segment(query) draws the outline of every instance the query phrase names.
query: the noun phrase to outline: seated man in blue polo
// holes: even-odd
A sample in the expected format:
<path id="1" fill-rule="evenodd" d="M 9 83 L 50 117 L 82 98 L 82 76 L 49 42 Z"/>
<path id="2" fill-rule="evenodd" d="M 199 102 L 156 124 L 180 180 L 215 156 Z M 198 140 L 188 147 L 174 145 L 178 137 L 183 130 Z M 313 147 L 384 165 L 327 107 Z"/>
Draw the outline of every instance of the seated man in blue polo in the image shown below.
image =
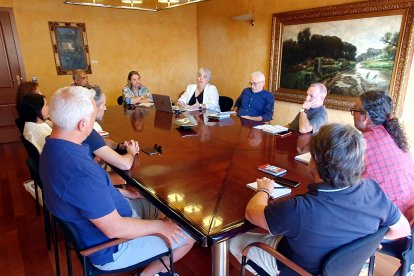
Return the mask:
<path id="1" fill-rule="evenodd" d="M 288 126 L 289 129 L 302 133 L 317 133 L 320 127 L 327 123 L 328 119 L 328 116 L 324 106 L 323 107 L 324 100 L 327 94 L 327 89 L 324 84 L 318 83 L 314 83 L 310 85 L 307 91 L 307 96 L 304 102 L 300 111 L 293 120 Z"/>
<path id="2" fill-rule="evenodd" d="M 247 204 L 245 215 L 250 222 L 268 231 L 268 234 L 258 233 L 245 233 L 230 240 L 230 250 L 240 261 L 243 248 L 253 242 L 263 242 L 274 248 L 313 275 L 320 275 L 320 268 L 325 256 L 333 250 L 360 238 L 376 232 L 381 227 L 390 227 L 384 239 L 395 239 L 410 235 L 410 227 L 407 220 L 374 180 L 361 178 L 364 165 L 365 142 L 361 134 L 351 126 L 344 126 L 337 124 L 330 124 L 322 127 L 318 133 L 312 137 L 310 144 L 310 151 L 312 158 L 309 165 L 315 183 L 309 186 L 309 192 L 283 201 L 269 202 L 270 195 L 274 188 L 274 181 L 267 178 L 257 179 L 258 191 Z M 249 252 L 247 257 L 261 267 L 270 275 L 293 275 L 291 270 L 277 263 L 272 256 L 257 248 L 252 248 Z"/>
<path id="3" fill-rule="evenodd" d="M 265 81 L 265 77 L 263 73 L 259 72 L 253 72 L 251 75 L 251 79 L 249 83 L 251 87 L 245 88 L 239 97 L 236 101 L 234 110 L 236 111 L 238 116 L 249 120 L 256 121 L 268 122 L 272 120 L 273 115 L 274 111 L 274 98 L 273 94 L 268 91 L 264 90 Z"/>
<path id="4" fill-rule="evenodd" d="M 114 187 L 105 171 L 94 161 L 89 153 L 89 146 L 81 143 L 92 131 L 97 111 L 97 106 L 94 100 L 94 90 L 76 86 L 60 88 L 53 94 L 50 104 L 50 117 L 54 124 L 53 130 L 47 140 L 40 159 L 40 175 L 43 183 L 45 203 L 52 214 L 62 220 L 72 223 L 85 247 L 89 247 L 104 243 L 114 238 L 124 238 L 128 241 L 93 254 L 89 257 L 91 262 L 97 267 L 103 270 L 111 270 L 124 268 L 146 260 L 168 250 L 165 244 L 158 236 L 148 236 L 155 233 L 162 234 L 171 241 L 175 261 L 186 255 L 195 241 L 182 231 L 178 225 L 166 218 L 152 205 L 137 192 L 129 190 L 118 190 Z M 161 275 L 171 275 L 160 261 L 154 261 L 145 268 L 141 276 L 151 276 L 157 273 Z M 164 256 L 164 263 L 168 264 L 168 258 Z M 139 146 L 134 144 L 137 152 Z"/>

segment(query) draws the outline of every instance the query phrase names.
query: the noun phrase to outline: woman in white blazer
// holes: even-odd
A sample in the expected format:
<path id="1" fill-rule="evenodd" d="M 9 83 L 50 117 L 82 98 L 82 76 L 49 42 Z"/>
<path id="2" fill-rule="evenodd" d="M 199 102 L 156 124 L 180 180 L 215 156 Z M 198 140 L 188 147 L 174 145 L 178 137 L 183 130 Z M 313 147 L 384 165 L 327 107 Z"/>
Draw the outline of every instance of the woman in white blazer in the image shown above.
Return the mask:
<path id="1" fill-rule="evenodd" d="M 210 84 L 211 76 L 211 71 L 206 68 L 200 68 L 198 72 L 197 84 L 192 84 L 188 85 L 186 90 L 181 96 L 178 100 L 177 104 L 181 107 L 189 107 L 192 109 L 207 109 L 211 110 L 220 111 L 219 102 L 219 96 L 217 88 L 214 85 Z"/>

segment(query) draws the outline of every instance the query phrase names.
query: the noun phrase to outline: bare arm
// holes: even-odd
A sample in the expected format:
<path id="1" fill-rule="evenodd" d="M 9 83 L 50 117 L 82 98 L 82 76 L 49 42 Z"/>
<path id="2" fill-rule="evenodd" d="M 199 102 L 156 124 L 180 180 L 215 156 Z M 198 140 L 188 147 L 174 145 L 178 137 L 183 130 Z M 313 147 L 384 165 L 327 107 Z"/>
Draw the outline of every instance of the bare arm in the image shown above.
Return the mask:
<path id="1" fill-rule="evenodd" d="M 127 154 L 121 155 L 116 152 L 108 146 L 102 147 L 94 151 L 94 154 L 100 158 L 107 163 L 112 165 L 122 170 L 128 170 L 131 168 L 135 158 L 135 156 L 139 151 L 139 147 L 138 142 L 131 140 L 126 147 Z"/>
<path id="2" fill-rule="evenodd" d="M 91 222 L 97 227 L 109 238 L 122 238 L 131 239 L 155 233 L 159 233 L 167 237 L 171 242 L 176 241 L 178 236 L 184 237 L 184 234 L 177 224 L 168 219 L 160 220 L 145 220 L 120 216 L 118 212 L 115 209 L 114 211 L 103 217 L 95 219 L 91 219 Z"/>
<path id="3" fill-rule="evenodd" d="M 397 223 L 391 226 L 390 225 L 390 229 L 387 233 L 384 238 L 386 239 L 390 239 L 391 240 L 400 238 L 408 236 L 412 233 L 411 232 L 410 226 L 408 221 L 403 214 L 402 216 L 401 214 L 400 218 Z"/>
<path id="4" fill-rule="evenodd" d="M 307 114 L 305 112 L 301 111 L 300 113 L 299 120 L 299 132 L 302 133 L 308 133 L 312 131 L 313 129 L 312 125 L 309 122 L 308 117 L 307 119 Z"/>
<path id="5" fill-rule="evenodd" d="M 264 229 L 268 230 L 268 228 L 264 213 L 264 209 L 268 204 L 268 200 L 269 198 L 266 192 L 257 192 L 250 200 L 247 205 L 245 215 L 246 219 L 252 223 Z M 257 179 L 258 189 L 263 188 L 269 191 L 269 193 L 272 193 L 274 186 L 274 181 L 266 178 Z"/>

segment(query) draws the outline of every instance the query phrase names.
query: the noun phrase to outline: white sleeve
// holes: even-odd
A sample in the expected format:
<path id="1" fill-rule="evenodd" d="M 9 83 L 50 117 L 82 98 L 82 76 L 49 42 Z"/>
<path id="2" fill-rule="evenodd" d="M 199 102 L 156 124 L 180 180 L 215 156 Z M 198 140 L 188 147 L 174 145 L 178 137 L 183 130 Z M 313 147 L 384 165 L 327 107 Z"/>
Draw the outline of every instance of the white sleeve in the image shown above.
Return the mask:
<path id="1" fill-rule="evenodd" d="M 189 84 L 191 85 L 188 85 L 185 91 L 180 97 L 178 100 L 178 101 L 182 102 L 187 105 L 192 95 L 195 91 L 195 89 L 193 89 L 195 85 L 193 84 Z"/>
<path id="2" fill-rule="evenodd" d="M 36 147 L 39 152 L 40 153 L 41 153 L 45 144 L 45 140 L 47 136 L 49 136 L 52 130 L 46 123 L 36 124 L 37 123 L 30 124 L 26 123 L 24 128 L 24 132 L 23 134 L 24 138 L 30 142 Z"/>
<path id="3" fill-rule="evenodd" d="M 219 100 L 219 96 L 217 88 L 213 85 L 210 85 L 210 84 L 206 87 L 205 92 L 206 92 L 203 99 L 203 104 L 205 104 L 207 109 L 211 110 L 220 111 Z"/>

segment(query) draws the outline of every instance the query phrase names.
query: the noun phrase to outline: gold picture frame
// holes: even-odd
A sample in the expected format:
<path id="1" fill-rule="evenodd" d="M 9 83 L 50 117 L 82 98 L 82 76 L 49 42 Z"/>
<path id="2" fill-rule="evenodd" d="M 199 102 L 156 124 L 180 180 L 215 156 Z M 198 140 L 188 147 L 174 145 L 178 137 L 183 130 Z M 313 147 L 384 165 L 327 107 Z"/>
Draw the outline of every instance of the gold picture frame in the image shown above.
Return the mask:
<path id="1" fill-rule="evenodd" d="M 73 70 L 81 69 L 90 75 L 92 72 L 89 54 L 89 50 L 86 33 L 86 25 L 83 23 L 61 22 L 48 22 L 52 43 L 57 73 L 59 75 L 71 75 Z"/>
<path id="2" fill-rule="evenodd" d="M 325 101 L 325 107 L 341 110 L 349 110 L 353 105 L 356 98 L 362 92 L 375 89 L 387 90 L 394 101 L 395 107 L 394 111 L 397 116 L 401 115 L 413 55 L 414 11 L 414 1 L 376 0 L 289 12 L 273 14 L 272 30 L 269 89 L 273 92 L 277 100 L 298 103 L 302 103 L 306 96 L 306 86 L 313 82 L 324 82 L 328 88 L 328 95 Z M 389 26 L 390 30 L 397 25 L 400 19 L 399 32 L 390 31 L 379 38 L 374 39 L 378 34 L 374 33 L 377 29 L 381 30 Z M 365 39 L 368 44 L 360 47 L 348 42 L 345 38 L 354 41 L 356 45 Z M 377 24 L 382 23 L 374 28 L 364 28 L 371 24 Z M 325 44 L 331 45 L 322 52 Z M 322 56 L 329 51 L 329 57 Z M 342 51 L 332 51 L 336 47 Z M 314 37 L 312 29 L 316 30 Z M 331 33 L 325 32 L 328 28 Z M 388 80 L 388 89 L 384 89 L 387 85 Z"/>

